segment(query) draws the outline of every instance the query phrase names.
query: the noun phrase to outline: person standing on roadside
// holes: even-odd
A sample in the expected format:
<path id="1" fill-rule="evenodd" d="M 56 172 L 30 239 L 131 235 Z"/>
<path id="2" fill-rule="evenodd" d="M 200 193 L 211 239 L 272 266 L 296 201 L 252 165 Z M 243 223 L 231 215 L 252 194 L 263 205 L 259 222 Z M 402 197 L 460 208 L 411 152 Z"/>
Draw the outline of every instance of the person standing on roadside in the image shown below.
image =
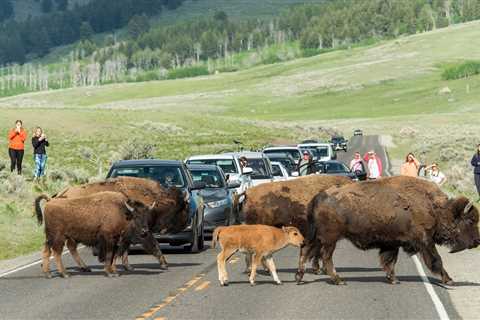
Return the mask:
<path id="1" fill-rule="evenodd" d="M 364 172 L 364 167 L 363 162 L 361 156 L 359 152 L 355 152 L 354 157 L 355 158 L 351 160 L 350 165 L 350 170 L 355 173 L 360 172 L 360 173 Z"/>
<path id="2" fill-rule="evenodd" d="M 367 164 L 368 170 L 368 179 L 377 179 L 381 178 L 383 170 L 382 162 L 381 160 L 376 154 L 373 150 L 372 150 L 365 154 L 364 159 Z"/>
<path id="3" fill-rule="evenodd" d="M 17 120 L 15 123 L 15 128 L 11 129 L 8 134 L 9 144 L 9 155 L 11 162 L 11 173 L 16 169 L 19 175 L 23 174 L 22 173 L 22 164 L 24 153 L 24 143 L 27 137 L 27 133 L 23 128 L 23 124 L 21 120 Z"/>
<path id="4" fill-rule="evenodd" d="M 45 175 L 45 170 L 47 159 L 46 149 L 49 145 L 49 143 L 46 136 L 41 128 L 37 127 L 34 134 L 32 138 L 32 144 L 34 151 L 35 171 L 34 175 L 34 179 L 37 180 L 41 178 L 41 177 Z"/>
<path id="5" fill-rule="evenodd" d="M 400 172 L 400 175 L 404 176 L 417 177 L 418 177 L 418 172 L 420 167 L 420 163 L 415 157 L 413 153 L 409 153 L 406 157 L 405 163 L 402 164 Z"/>
<path id="6" fill-rule="evenodd" d="M 480 202 L 480 145 L 479 143 L 477 146 L 477 151 L 472 158 L 471 163 L 471 164 L 474 168 L 474 179 L 477 190 L 479 197 L 478 201 L 476 202 Z"/>
<path id="7" fill-rule="evenodd" d="M 447 180 L 445 175 L 441 172 L 437 163 L 433 163 L 433 164 L 425 168 L 425 170 L 427 174 L 428 179 L 432 181 L 438 185 L 438 186 L 442 186 L 446 181 Z"/>

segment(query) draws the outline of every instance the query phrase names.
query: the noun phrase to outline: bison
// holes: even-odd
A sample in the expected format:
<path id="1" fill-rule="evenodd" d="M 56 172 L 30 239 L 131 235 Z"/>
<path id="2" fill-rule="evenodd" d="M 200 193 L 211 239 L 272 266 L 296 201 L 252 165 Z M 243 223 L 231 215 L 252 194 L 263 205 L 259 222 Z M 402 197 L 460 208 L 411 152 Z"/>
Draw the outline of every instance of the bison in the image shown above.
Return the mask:
<path id="1" fill-rule="evenodd" d="M 238 251 L 245 252 L 253 255 L 252 270 L 249 280 L 251 285 L 255 285 L 256 268 L 263 258 L 267 266 L 277 284 L 282 284 L 276 272 L 276 268 L 273 259 L 272 254 L 289 245 L 299 246 L 303 245 L 304 238 L 300 232 L 296 227 L 282 227 L 282 229 L 263 225 L 234 225 L 236 226 L 220 227 L 216 228 L 213 234 L 213 247 L 215 248 L 217 241 L 220 245 L 222 250 L 217 257 L 217 263 L 219 279 L 221 286 L 228 285 L 228 276 L 226 268 L 226 261 Z"/>
<path id="2" fill-rule="evenodd" d="M 68 188 L 54 197 L 56 198 L 73 198 L 82 197 L 105 191 L 115 191 L 123 193 L 131 199 L 146 204 L 156 203 L 155 209 L 151 211 L 148 218 L 148 224 L 151 231 L 158 233 L 176 233 L 186 228 L 189 216 L 188 209 L 188 197 L 180 189 L 174 188 L 166 189 L 158 182 L 154 180 L 131 177 L 110 178 L 105 181 L 87 184 Z M 162 268 L 167 269 L 168 265 L 166 260 L 155 238 L 150 234 L 148 237 L 141 239 L 144 248 L 158 259 Z M 128 250 L 126 250 L 122 258 L 123 265 L 126 270 L 133 270 L 128 261 Z"/>
<path id="3" fill-rule="evenodd" d="M 352 184 L 352 180 L 346 177 L 319 175 L 311 175 L 292 180 L 264 184 L 248 189 L 246 193 L 246 200 L 242 211 L 244 215 L 247 224 L 260 224 L 278 227 L 287 226 L 294 226 L 298 228 L 302 234 L 307 234 L 307 224 L 308 205 L 318 193 L 326 190 L 331 187 Z M 320 270 L 318 260 L 318 253 L 311 249 L 309 259 L 313 257 L 313 272 L 317 274 Z M 247 271 L 249 266 L 249 258 L 247 254 Z"/>
<path id="4" fill-rule="evenodd" d="M 400 248 L 410 255 L 421 253 L 426 266 L 435 274 L 440 274 L 443 283 L 448 284 L 454 283 L 442 265 L 442 260 L 434 245 L 445 245 L 450 247 L 452 253 L 480 246 L 480 238 L 478 229 L 479 213 L 476 207 L 465 197 L 450 199 L 433 183 L 413 177 L 392 177 L 374 181 L 369 181 L 327 190 L 318 194 L 311 203 L 308 216 L 309 224 L 308 236 L 310 245 L 303 248 L 296 279 L 299 283 L 303 277 L 307 253 L 313 246 L 320 249 L 324 267 L 335 284 L 345 283 L 336 273 L 332 259 L 337 241 L 344 238 L 350 240 L 357 248 L 364 250 L 379 248 L 380 263 L 386 273 L 387 281 L 393 284 L 398 282 L 395 275 L 395 266 Z"/>
<path id="5" fill-rule="evenodd" d="M 105 262 L 105 271 L 108 276 L 117 276 L 115 262 L 117 247 L 122 247 L 127 237 L 133 234 L 137 234 L 144 238 L 149 232 L 147 220 L 148 214 L 154 207 L 155 203 L 148 207 L 141 202 L 131 200 L 121 193 L 115 192 L 101 192 L 90 196 L 72 199 L 50 199 L 43 195 L 38 197 L 35 201 L 35 208 L 37 220 L 40 225 L 45 221 L 45 228 L 46 240 L 43 252 L 43 271 L 47 277 L 51 278 L 49 263 L 50 257 L 53 251 L 57 266 L 62 277 L 69 277 L 63 265 L 61 257 L 65 241 L 74 259 L 83 271 L 91 271 L 81 259 L 77 251 L 77 244 L 82 243 L 88 246 L 96 246 L 100 247 L 99 259 Z M 41 204 L 42 200 L 48 200 L 42 212 Z"/>

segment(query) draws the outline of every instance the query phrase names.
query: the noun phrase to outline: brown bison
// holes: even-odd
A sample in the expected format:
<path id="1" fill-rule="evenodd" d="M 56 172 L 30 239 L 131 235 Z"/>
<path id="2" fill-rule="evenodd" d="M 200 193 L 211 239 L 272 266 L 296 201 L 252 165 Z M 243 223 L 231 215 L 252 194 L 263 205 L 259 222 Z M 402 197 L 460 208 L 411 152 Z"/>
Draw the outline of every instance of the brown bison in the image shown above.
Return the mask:
<path id="1" fill-rule="evenodd" d="M 391 177 L 384 179 L 339 187 L 322 192 L 313 199 L 309 213 L 310 228 L 308 236 L 312 244 L 321 250 L 322 260 L 328 274 L 335 284 L 343 284 L 343 280 L 336 274 L 332 259 L 337 241 L 344 238 L 349 240 L 358 248 L 364 250 L 379 248 L 380 261 L 390 283 L 398 283 L 395 274 L 395 267 L 400 246 L 409 255 L 421 253 L 426 265 L 433 273 L 441 276 L 443 283 L 451 284 L 452 280 L 444 268 L 439 254 L 434 245 L 445 245 L 451 247 L 451 253 L 480 246 L 480 238 L 478 229 L 479 213 L 474 204 L 464 197 L 450 199 L 433 183 L 413 177 Z M 296 277 L 297 282 L 301 282 L 304 272 L 305 257 L 303 257 Z M 302 254 L 310 250 L 306 245 Z"/>
<path id="2" fill-rule="evenodd" d="M 49 263 L 52 250 L 54 255 L 58 269 L 62 277 L 69 277 L 63 265 L 61 257 L 65 241 L 73 257 L 83 271 L 91 271 L 81 259 L 77 251 L 77 244 L 81 243 L 90 246 L 97 246 L 101 248 L 99 258 L 105 262 L 105 271 L 108 276 L 113 276 L 117 275 L 115 264 L 117 247 L 122 247 L 126 237 L 136 234 L 143 238 L 149 233 L 147 220 L 148 212 L 152 210 L 155 204 L 148 207 L 141 202 L 131 200 L 121 193 L 115 192 L 101 192 L 87 197 L 71 199 L 49 199 L 45 196 L 39 196 L 35 201 L 35 210 L 39 224 L 45 223 L 46 242 L 43 252 L 43 271 L 47 277 L 51 278 Z M 42 200 L 47 200 L 43 213 L 40 205 Z"/>
<path id="3" fill-rule="evenodd" d="M 57 198 L 73 198 L 82 197 L 105 191 L 112 191 L 121 192 L 131 199 L 148 205 L 155 202 L 156 206 L 150 213 L 148 219 L 148 224 L 151 231 L 155 233 L 176 233 L 186 228 L 188 221 L 188 199 L 180 189 L 174 188 L 167 189 L 154 180 L 131 177 L 110 178 L 105 181 L 87 184 L 80 186 L 70 187 L 54 197 Z M 168 267 L 167 262 L 155 238 L 150 234 L 147 238 L 140 239 L 145 250 L 153 254 L 159 260 L 161 267 L 166 269 Z M 128 261 L 128 250 L 125 250 L 122 260 L 124 267 L 128 270 L 133 270 Z"/>
<path id="4" fill-rule="evenodd" d="M 246 201 L 242 210 L 247 224 L 260 224 L 278 227 L 287 226 L 294 226 L 298 228 L 302 234 L 306 234 L 308 228 L 307 217 L 309 204 L 317 194 L 332 187 L 352 184 L 351 179 L 345 177 L 321 175 L 311 175 L 293 180 L 262 184 L 247 190 L 246 195 Z M 308 259 L 313 258 L 313 272 L 318 273 L 320 269 L 318 261 L 318 254 L 314 250 L 310 250 Z M 247 255 L 247 270 L 249 265 L 249 260 Z"/>

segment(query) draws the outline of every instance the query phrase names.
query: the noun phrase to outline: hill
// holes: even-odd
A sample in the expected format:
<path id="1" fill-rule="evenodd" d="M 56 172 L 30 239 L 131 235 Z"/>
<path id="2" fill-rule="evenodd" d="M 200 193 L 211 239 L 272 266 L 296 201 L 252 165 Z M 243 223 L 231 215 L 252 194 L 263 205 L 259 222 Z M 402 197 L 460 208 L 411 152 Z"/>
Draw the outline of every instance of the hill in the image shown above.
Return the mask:
<path id="1" fill-rule="evenodd" d="M 12 2 L 14 10 L 14 15 L 15 20 L 20 21 L 24 21 L 28 19 L 28 17 L 33 17 L 31 18 L 42 16 L 43 14 L 41 6 L 41 1 L 37 0 L 16 0 Z M 88 3 L 92 0 L 68 0 L 68 9 L 73 9 L 77 5 L 83 5 Z M 53 8 L 55 8 L 55 2 L 52 1 L 53 5 Z"/>

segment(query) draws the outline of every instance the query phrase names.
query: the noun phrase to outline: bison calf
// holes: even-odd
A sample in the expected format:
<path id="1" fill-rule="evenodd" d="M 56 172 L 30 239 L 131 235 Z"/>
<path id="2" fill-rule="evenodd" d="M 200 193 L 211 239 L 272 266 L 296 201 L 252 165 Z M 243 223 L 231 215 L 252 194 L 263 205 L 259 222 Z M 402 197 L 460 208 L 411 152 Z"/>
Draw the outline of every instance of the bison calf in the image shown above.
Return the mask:
<path id="1" fill-rule="evenodd" d="M 213 245 L 215 248 L 217 241 L 220 245 L 222 250 L 217 257 L 217 263 L 220 285 L 228 285 L 228 276 L 226 268 L 226 261 L 238 251 L 247 253 L 252 255 L 252 260 L 251 271 L 249 280 L 251 285 L 255 285 L 256 270 L 258 265 L 264 260 L 274 279 L 277 284 L 282 284 L 278 277 L 273 259 L 272 254 L 289 245 L 300 246 L 304 244 L 304 238 L 300 232 L 296 227 L 284 227 L 281 229 L 264 225 L 237 225 L 233 226 L 216 228 L 213 235 Z"/>
<path id="2" fill-rule="evenodd" d="M 115 192 L 101 192 L 91 196 L 73 199 L 50 199 L 45 196 L 39 196 L 35 201 L 35 210 L 39 224 L 45 223 L 46 242 L 43 252 L 43 271 L 47 278 L 51 278 L 49 263 L 52 250 L 55 258 L 58 270 L 63 278 L 69 276 L 63 265 L 61 257 L 65 241 L 74 259 L 81 267 L 82 271 L 91 271 L 80 258 L 76 249 L 79 242 L 89 246 L 98 246 L 102 249 L 98 257 L 105 262 L 105 271 L 108 277 L 117 275 L 115 264 L 115 252 L 118 246 L 124 242 L 127 235 L 134 233 L 144 237 L 150 232 L 148 228 L 147 214 L 154 206 L 148 207 L 140 202 L 128 200 L 125 195 Z M 43 212 L 40 206 L 42 200 L 48 200 Z"/>

